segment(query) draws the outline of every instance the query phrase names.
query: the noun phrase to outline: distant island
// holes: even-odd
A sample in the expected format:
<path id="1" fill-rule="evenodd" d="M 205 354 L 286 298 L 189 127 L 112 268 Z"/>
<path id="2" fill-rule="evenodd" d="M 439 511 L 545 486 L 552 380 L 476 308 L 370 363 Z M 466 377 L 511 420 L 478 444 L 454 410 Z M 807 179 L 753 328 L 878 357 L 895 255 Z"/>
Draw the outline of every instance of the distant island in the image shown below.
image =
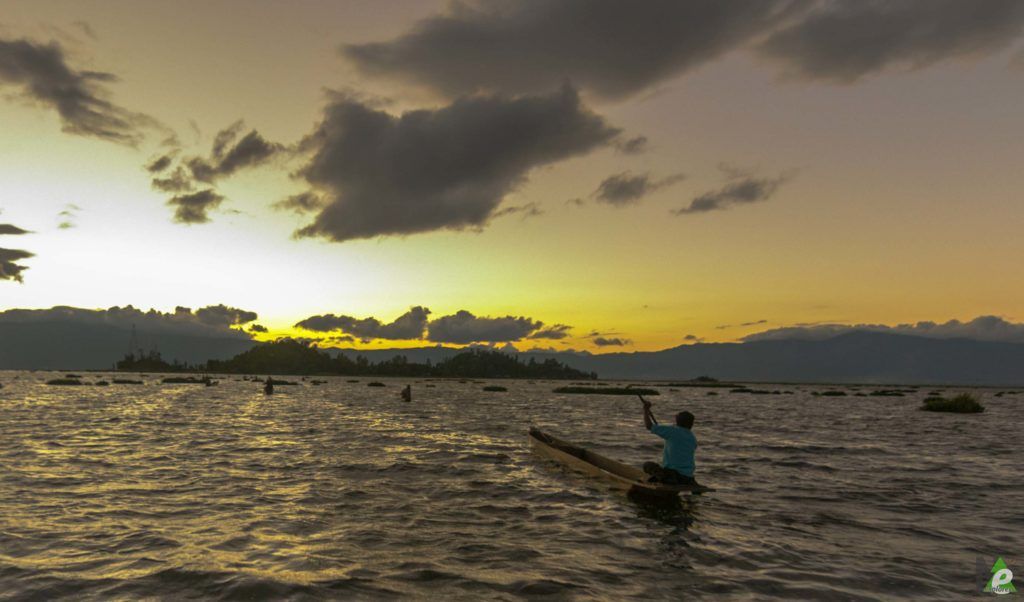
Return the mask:
<path id="1" fill-rule="evenodd" d="M 434 363 L 428 359 L 423 363 L 410 362 L 404 355 L 396 355 L 390 359 L 374 363 L 362 356 L 352 359 L 343 354 L 333 355 L 307 343 L 291 339 L 280 339 L 272 342 L 261 343 L 227 360 L 208 360 L 205 364 L 191 365 L 176 361 L 167 363 L 157 351 L 137 355 L 129 354 L 116 363 L 116 370 L 126 372 L 201 372 L 247 374 L 378 376 L 436 377 L 446 378 L 520 378 L 594 380 L 598 374 L 574 369 L 553 358 L 538 360 L 533 357 L 524 362 L 518 357 L 494 350 L 474 349 L 462 352 Z"/>

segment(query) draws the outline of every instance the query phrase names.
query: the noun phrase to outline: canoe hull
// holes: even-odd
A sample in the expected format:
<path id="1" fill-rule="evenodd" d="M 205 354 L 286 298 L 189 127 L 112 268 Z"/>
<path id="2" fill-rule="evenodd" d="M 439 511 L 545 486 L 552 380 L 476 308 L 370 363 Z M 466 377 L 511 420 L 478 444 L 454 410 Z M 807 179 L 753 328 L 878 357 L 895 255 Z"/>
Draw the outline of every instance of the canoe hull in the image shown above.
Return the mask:
<path id="1" fill-rule="evenodd" d="M 536 429 L 531 428 L 529 434 L 531 447 L 535 453 L 587 475 L 600 478 L 616 488 L 626 491 L 631 494 L 663 498 L 702 493 L 711 489 L 700 485 L 694 486 L 680 486 L 648 482 L 646 474 L 640 469 L 606 457 L 584 448 L 579 447 Z"/>

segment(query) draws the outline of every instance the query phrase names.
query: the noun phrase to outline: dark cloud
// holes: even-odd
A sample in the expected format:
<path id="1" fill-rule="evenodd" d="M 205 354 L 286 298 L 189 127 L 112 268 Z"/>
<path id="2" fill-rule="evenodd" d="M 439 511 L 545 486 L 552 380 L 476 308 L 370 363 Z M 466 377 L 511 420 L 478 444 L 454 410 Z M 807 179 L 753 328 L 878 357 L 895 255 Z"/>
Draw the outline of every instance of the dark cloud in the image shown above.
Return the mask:
<path id="1" fill-rule="evenodd" d="M 221 304 L 219 305 L 205 307 L 195 311 L 195 315 L 196 319 L 205 324 L 215 326 L 234 326 L 244 324 L 255 321 L 258 317 L 256 313 L 236 308 L 230 307 Z"/>
<path id="2" fill-rule="evenodd" d="M 208 211 L 217 208 L 226 198 L 211 189 L 205 189 L 194 193 L 177 195 L 167 201 L 167 205 L 175 207 L 174 222 L 188 224 L 199 224 L 209 222 Z"/>
<path id="3" fill-rule="evenodd" d="M 135 326 L 142 332 L 149 334 L 212 335 L 243 339 L 247 339 L 251 336 L 230 326 L 241 324 L 231 318 L 241 320 L 250 316 L 255 320 L 255 313 L 226 307 L 222 305 L 203 308 L 194 312 L 187 307 L 178 307 L 172 312 L 161 312 L 154 309 L 145 311 L 129 306 L 95 310 L 61 306 L 40 310 L 16 309 L 0 311 L 0 323 L 15 323 L 64 322 L 112 326 L 128 330 Z"/>
<path id="4" fill-rule="evenodd" d="M 269 331 L 266 327 L 259 324 L 253 324 L 249 326 L 248 331 L 252 333 L 266 333 Z"/>
<path id="5" fill-rule="evenodd" d="M 733 205 L 748 204 L 767 200 L 776 192 L 779 186 L 791 178 L 792 174 L 783 174 L 776 178 L 760 178 L 749 175 L 735 177 L 728 183 L 720 189 L 708 192 L 694 198 L 688 207 L 680 208 L 673 211 L 674 215 L 681 215 L 706 212 L 725 209 Z"/>
<path id="6" fill-rule="evenodd" d="M 287 149 L 284 145 L 269 141 L 255 130 L 251 130 L 239 139 L 246 125 L 240 120 L 216 134 L 209 157 L 194 156 L 181 159 L 170 173 L 164 173 L 174 162 L 176 150 L 155 159 L 144 167 L 154 175 L 150 185 L 156 190 L 177 195 L 170 199 L 166 204 L 177 207 L 173 221 L 188 224 L 209 222 L 208 210 L 214 208 L 224 201 L 224 197 L 210 187 L 194 192 L 199 187 L 213 184 L 220 179 L 231 175 L 242 169 L 254 167 L 264 164 Z"/>
<path id="7" fill-rule="evenodd" d="M 495 211 L 490 218 L 495 219 L 510 215 L 519 214 L 522 219 L 543 215 L 544 211 L 534 202 L 530 202 L 519 206 L 511 206 Z"/>
<path id="8" fill-rule="evenodd" d="M 813 11 L 773 34 L 758 47 L 762 53 L 783 62 L 791 73 L 810 79 L 821 79 L 848 83 L 892 65 L 913 69 L 919 69 L 949 58 L 987 55 L 1005 48 L 1020 36 L 1024 25 L 1024 3 L 1019 0 L 859 0 L 847 1 L 815 2 Z"/>
<path id="9" fill-rule="evenodd" d="M 305 193 L 295 194 L 273 204 L 272 208 L 279 210 L 287 210 L 302 214 L 316 211 L 323 208 L 324 204 L 324 199 L 318 195 L 306 191 Z"/>
<path id="10" fill-rule="evenodd" d="M 699 343 L 704 341 L 704 337 L 699 337 L 693 334 L 687 334 L 684 338 L 684 340 L 693 343 Z"/>
<path id="11" fill-rule="evenodd" d="M 825 324 L 806 326 L 792 326 L 773 329 L 743 337 L 744 341 L 757 341 L 795 339 L 800 340 L 823 340 L 844 334 L 861 331 L 908 335 L 941 339 L 951 339 L 960 338 L 983 341 L 1018 343 L 1024 343 L 1024 323 L 1015 323 L 997 316 L 980 316 L 967 322 L 952 320 L 942 323 L 923 321 L 912 324 L 899 324 L 894 326 L 879 324 Z"/>
<path id="12" fill-rule="evenodd" d="M 548 89 L 566 79 L 603 97 L 622 98 L 650 87 L 660 81 L 709 61 L 750 39 L 778 21 L 790 6 L 801 4 L 801 0 L 636 0 L 629 2 L 618 0 L 478 0 L 452 3 L 448 12 L 419 21 L 411 30 L 390 41 L 345 46 L 342 51 L 363 73 L 410 81 L 451 96 L 482 91 L 536 93 Z"/>
<path id="13" fill-rule="evenodd" d="M 632 341 L 628 339 L 616 337 L 594 337 L 592 340 L 594 344 L 600 347 L 611 346 L 622 346 L 631 345 Z"/>
<path id="14" fill-rule="evenodd" d="M 549 327 L 544 327 L 530 334 L 527 338 L 536 340 L 541 339 L 550 339 L 554 340 L 567 338 L 572 327 L 564 324 L 557 324 Z"/>
<path id="15" fill-rule="evenodd" d="M 675 174 L 659 180 L 652 180 L 649 174 L 634 174 L 630 172 L 624 172 L 607 177 L 601 182 L 598 188 L 591 196 L 598 201 L 617 206 L 623 206 L 636 203 L 645 196 L 659 189 L 668 187 L 686 178 L 683 174 Z"/>
<path id="16" fill-rule="evenodd" d="M 739 325 L 742 327 L 746 327 L 765 324 L 768 322 L 766 319 L 760 319 L 760 320 L 744 322 Z"/>
<path id="17" fill-rule="evenodd" d="M 22 272 L 28 268 L 17 262 L 34 257 L 33 253 L 22 250 L 0 248 L 0 281 L 7 280 L 22 282 L 23 280 Z M 30 232 L 12 224 L 0 224 L 0 235 L 22 235 L 29 234 Z"/>
<path id="18" fill-rule="evenodd" d="M 187 171 L 183 167 L 179 166 L 167 176 L 162 178 L 153 178 L 150 185 L 155 189 L 164 192 L 173 193 L 188 192 L 194 190 L 194 185 Z"/>
<path id="19" fill-rule="evenodd" d="M 0 280 L 11 280 L 19 282 L 23 281 L 22 273 L 27 267 L 16 262 L 33 257 L 34 255 L 28 251 L 2 248 L 0 248 Z"/>
<path id="20" fill-rule="evenodd" d="M 70 66 L 61 46 L 56 41 L 45 45 L 21 38 L 20 40 L 0 40 L 0 84 L 18 88 L 27 97 L 40 104 L 54 109 L 60 117 L 63 131 L 72 134 L 95 137 L 113 142 L 135 146 L 144 138 L 143 130 L 150 128 L 164 129 L 152 117 L 122 108 L 109 100 L 110 93 L 106 85 L 119 80 L 115 75 L 103 72 L 76 70 Z"/>
<path id="21" fill-rule="evenodd" d="M 238 121 L 216 135 L 210 158 L 192 157 L 185 162 L 196 181 L 212 183 L 219 179 L 233 174 L 241 169 L 261 165 L 285 149 L 284 145 L 266 140 L 257 130 L 252 130 L 240 139 L 237 138 L 245 126 L 243 121 Z"/>
<path id="22" fill-rule="evenodd" d="M 29 231 L 20 228 L 11 224 L 0 224 L 0 235 L 22 235 L 30 233 Z"/>
<path id="23" fill-rule="evenodd" d="M 616 150 L 622 154 L 631 155 L 641 154 L 647 150 L 648 146 L 648 140 L 646 136 L 637 136 L 632 138 L 616 141 L 615 146 Z"/>
<path id="24" fill-rule="evenodd" d="M 528 97 L 476 96 L 459 99 L 440 109 L 411 111 L 396 117 L 351 98 L 336 96 L 325 111 L 324 119 L 303 145 L 313 156 L 300 173 L 308 183 L 329 201 L 312 223 L 299 231 L 298 236 L 321 236 L 337 242 L 355 239 L 484 226 L 506 195 L 525 180 L 531 169 L 585 153 L 607 143 L 619 133 L 599 116 L 584 108 L 575 90 L 567 86 L 551 95 Z"/>
<path id="25" fill-rule="evenodd" d="M 144 167 L 145 169 L 151 173 L 158 173 L 163 171 L 169 167 L 172 163 L 174 158 L 174 153 L 168 153 L 154 159 Z"/>
<path id="26" fill-rule="evenodd" d="M 341 332 L 366 340 L 377 339 L 398 340 L 421 339 L 427 326 L 427 321 L 431 310 L 417 305 L 390 323 L 385 324 L 376 318 L 371 317 L 360 319 L 350 316 L 329 314 L 314 316 L 296 323 L 295 327 L 315 332 Z"/>
<path id="27" fill-rule="evenodd" d="M 428 339 L 433 342 L 461 344 L 478 343 L 496 343 L 517 341 L 523 339 L 543 327 L 543 323 L 526 317 L 507 316 L 494 318 L 488 317 L 478 317 L 467 311 L 461 310 L 454 314 L 437 318 L 429 323 Z"/>

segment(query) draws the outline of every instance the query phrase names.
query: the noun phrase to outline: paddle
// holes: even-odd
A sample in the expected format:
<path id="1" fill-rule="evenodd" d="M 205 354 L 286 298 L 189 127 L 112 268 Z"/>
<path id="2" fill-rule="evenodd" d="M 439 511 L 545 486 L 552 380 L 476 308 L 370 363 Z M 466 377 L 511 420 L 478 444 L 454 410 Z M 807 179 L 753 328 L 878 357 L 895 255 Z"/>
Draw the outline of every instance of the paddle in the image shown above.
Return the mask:
<path id="1" fill-rule="evenodd" d="M 641 394 L 637 394 L 638 398 L 640 399 L 643 404 L 645 414 L 649 416 L 651 421 L 655 425 L 659 424 L 657 420 L 651 411 L 651 403 L 644 399 Z M 627 388 L 631 387 L 633 385 L 629 385 Z"/>

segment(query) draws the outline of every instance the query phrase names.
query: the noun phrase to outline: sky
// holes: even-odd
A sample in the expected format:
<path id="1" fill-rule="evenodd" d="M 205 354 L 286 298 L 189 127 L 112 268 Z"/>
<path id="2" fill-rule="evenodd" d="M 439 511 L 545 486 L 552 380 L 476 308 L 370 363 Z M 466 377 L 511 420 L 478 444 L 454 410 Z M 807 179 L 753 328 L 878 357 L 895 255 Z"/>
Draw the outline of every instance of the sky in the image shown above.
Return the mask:
<path id="1" fill-rule="evenodd" d="M 331 1 L 0 0 L 0 310 L 131 306 L 174 314 L 177 308 L 224 307 L 231 326 L 258 330 L 256 337 L 301 336 L 366 347 L 512 342 L 521 348 L 651 351 L 685 343 L 734 341 L 766 331 L 825 324 L 915 324 L 995 316 L 1012 324 L 1024 318 L 1024 202 L 1024 118 L 1024 4 L 1016 0 L 903 0 L 894 2 L 613 0 Z"/>

